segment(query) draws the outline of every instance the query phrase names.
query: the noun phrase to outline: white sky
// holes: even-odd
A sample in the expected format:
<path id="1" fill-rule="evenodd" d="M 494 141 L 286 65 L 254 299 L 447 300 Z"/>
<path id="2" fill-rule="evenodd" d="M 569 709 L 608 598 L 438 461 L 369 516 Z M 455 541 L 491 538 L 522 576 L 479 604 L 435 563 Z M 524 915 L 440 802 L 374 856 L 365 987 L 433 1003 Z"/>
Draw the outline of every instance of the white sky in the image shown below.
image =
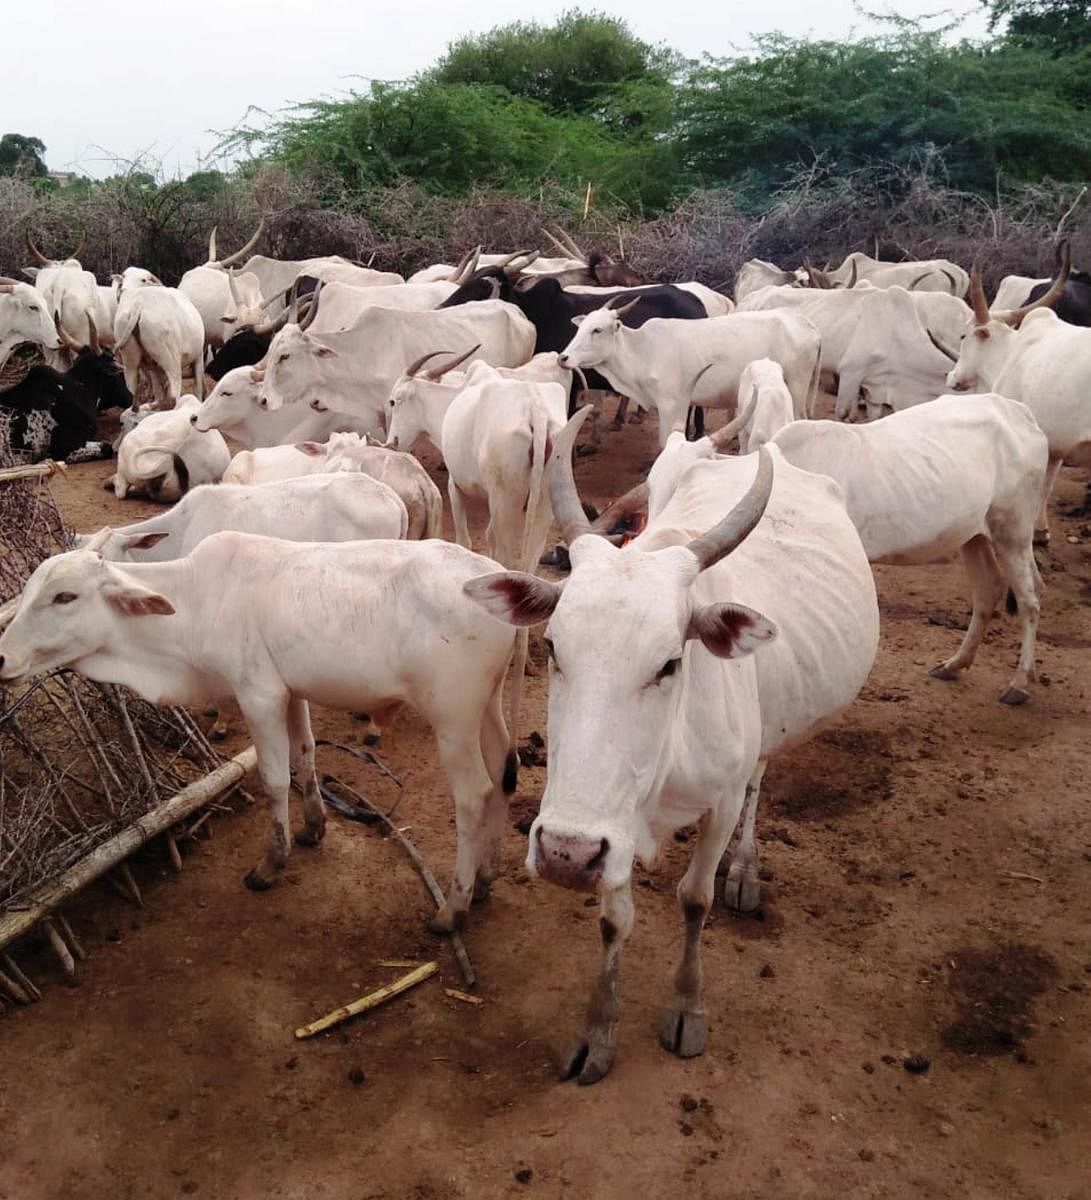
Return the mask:
<path id="1" fill-rule="evenodd" d="M 289 103 L 363 88 L 365 78 L 401 79 L 432 64 L 454 38 L 521 18 L 546 24 L 567 8 L 605 11 L 621 16 L 641 39 L 668 43 L 689 57 L 722 56 L 747 47 L 753 35 L 778 30 L 790 35 L 835 38 L 876 28 L 860 8 L 917 17 L 941 11 L 966 16 L 960 32 L 976 37 L 985 33 L 985 11 L 977 0 L 875 0 L 857 6 L 852 0 L 567 0 L 532 4 L 522 0 L 477 0 L 464 6 L 445 0 L 101 0 L 80 6 L 73 0 L 26 0 L 20 4 L 3 3 L 0 27 L 7 52 L 0 82 L 0 131 L 39 136 L 46 144 L 49 167 L 97 176 L 114 172 L 114 158 L 130 160 L 145 152 L 171 176 L 196 170 L 218 140 L 212 131 L 230 128 L 243 118 L 249 105 L 274 111 Z"/>

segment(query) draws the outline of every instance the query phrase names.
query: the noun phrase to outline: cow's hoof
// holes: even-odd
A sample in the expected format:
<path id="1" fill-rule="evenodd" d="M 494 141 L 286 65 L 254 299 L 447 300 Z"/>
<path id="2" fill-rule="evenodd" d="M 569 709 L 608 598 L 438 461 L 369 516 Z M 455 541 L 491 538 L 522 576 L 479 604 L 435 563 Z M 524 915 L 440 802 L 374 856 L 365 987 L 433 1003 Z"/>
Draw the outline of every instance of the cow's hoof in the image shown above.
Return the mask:
<path id="1" fill-rule="evenodd" d="M 430 933 L 442 936 L 449 936 L 457 930 L 461 929 L 465 922 L 466 916 L 465 911 L 452 912 L 449 905 L 445 904 L 437 913 L 426 922 L 426 927 Z"/>
<path id="2" fill-rule="evenodd" d="M 624 421 L 617 419 L 615 419 L 611 422 L 609 427 L 611 431 L 618 431 L 622 430 L 624 426 Z"/>
<path id="3" fill-rule="evenodd" d="M 696 1057 L 704 1052 L 707 1043 L 708 1025 L 706 1014 L 685 1011 L 673 1004 L 666 1007 L 661 1015 L 659 1029 L 659 1040 L 664 1049 L 682 1058 Z"/>
<path id="4" fill-rule="evenodd" d="M 1048 529 L 1040 530 L 1036 529 L 1033 533 L 1032 545 L 1036 547 L 1048 547 L 1050 544 L 1050 534 Z"/>
<path id="5" fill-rule="evenodd" d="M 247 889 L 256 892 L 262 892 L 268 890 L 274 886 L 276 881 L 275 879 L 269 880 L 260 874 L 258 869 L 254 867 L 244 878 L 244 884 Z"/>
<path id="6" fill-rule="evenodd" d="M 586 1086 L 599 1082 L 612 1068 L 614 1057 L 614 1047 L 607 1040 L 592 1033 L 590 1036 L 578 1036 L 573 1042 L 566 1053 L 562 1055 L 559 1065 L 559 1074 L 562 1081 L 576 1080 L 579 1085 Z"/>
<path id="7" fill-rule="evenodd" d="M 363 736 L 363 744 L 366 746 L 375 746 L 379 744 L 381 740 L 381 733 L 370 731 Z"/>
<path id="8" fill-rule="evenodd" d="M 472 902 L 476 904 L 484 902 L 489 898 L 491 890 L 492 879 L 479 874 L 475 880 L 472 896 Z"/>
<path id="9" fill-rule="evenodd" d="M 733 914 L 739 916 L 754 915 L 760 908 L 760 882 L 755 878 L 745 876 L 741 870 L 737 872 L 733 866 L 724 885 L 723 897 L 726 908 Z"/>
<path id="10" fill-rule="evenodd" d="M 944 681 L 956 681 L 959 677 L 960 673 L 957 669 L 949 667 L 946 663 L 942 663 L 931 669 L 929 673 L 932 678 Z"/>
<path id="11" fill-rule="evenodd" d="M 324 836 L 324 830 L 316 830 L 305 827 L 294 834 L 294 840 L 297 845 L 308 848 L 315 848 L 319 846 Z"/>
<path id="12" fill-rule="evenodd" d="M 1006 705 L 1013 706 L 1018 706 L 1026 703 L 1029 698 L 1029 693 L 1024 689 L 1013 687 L 1008 687 L 999 698 L 1000 702 Z"/>

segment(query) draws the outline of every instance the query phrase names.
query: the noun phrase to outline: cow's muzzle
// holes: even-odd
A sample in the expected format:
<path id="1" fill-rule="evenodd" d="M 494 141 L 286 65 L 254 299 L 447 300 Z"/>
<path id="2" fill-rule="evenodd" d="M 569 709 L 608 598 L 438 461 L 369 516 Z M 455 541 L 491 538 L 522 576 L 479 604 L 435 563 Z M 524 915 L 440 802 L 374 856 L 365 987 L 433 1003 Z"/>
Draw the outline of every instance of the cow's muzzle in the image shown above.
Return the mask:
<path id="1" fill-rule="evenodd" d="M 536 832 L 533 848 L 533 863 L 536 873 L 542 878 L 556 885 L 579 891 L 595 891 L 601 882 L 610 846 L 608 838 L 574 833 L 553 832 L 540 825 Z"/>

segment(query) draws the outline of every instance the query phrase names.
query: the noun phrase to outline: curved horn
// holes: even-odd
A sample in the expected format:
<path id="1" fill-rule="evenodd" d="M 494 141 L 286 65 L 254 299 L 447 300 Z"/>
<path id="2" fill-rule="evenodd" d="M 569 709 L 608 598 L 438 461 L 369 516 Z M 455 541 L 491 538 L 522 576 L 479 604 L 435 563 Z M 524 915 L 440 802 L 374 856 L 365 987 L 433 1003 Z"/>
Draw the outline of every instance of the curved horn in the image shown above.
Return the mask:
<path id="1" fill-rule="evenodd" d="M 520 252 L 509 257 L 497 265 L 509 276 L 516 276 L 523 271 L 541 255 L 539 250 Z M 510 267 L 512 263 L 521 258 L 526 259 L 515 268 Z"/>
<path id="2" fill-rule="evenodd" d="M 460 286 L 467 282 L 477 269 L 479 260 L 483 247 L 479 244 L 464 258 L 462 268 L 458 276 L 450 280 Z"/>
<path id="3" fill-rule="evenodd" d="M 714 449 L 718 451 L 727 446 L 734 437 L 744 428 L 748 425 L 755 411 L 759 395 L 758 385 L 754 384 L 750 400 L 745 410 L 738 414 L 728 423 L 710 435 L 709 439 Z"/>
<path id="4" fill-rule="evenodd" d="M 253 332 L 263 336 L 268 335 L 273 335 L 286 325 L 291 314 L 290 310 L 287 306 L 278 316 L 266 322 L 253 325 Z"/>
<path id="5" fill-rule="evenodd" d="M 462 273 L 473 252 L 467 251 L 452 270 L 447 277 L 447 281 L 454 283 L 458 283 Z"/>
<path id="6" fill-rule="evenodd" d="M 263 233 L 264 227 L 264 217 L 262 217 L 256 230 L 250 239 L 237 251 L 221 260 L 219 264 L 223 267 L 230 266 L 246 255 L 251 252 Z"/>
<path id="7" fill-rule="evenodd" d="M 975 264 L 971 270 L 970 297 L 975 322 L 976 326 L 983 326 L 987 324 L 990 318 L 988 303 L 983 290 L 981 275 Z"/>
<path id="8" fill-rule="evenodd" d="M 425 363 L 435 356 L 446 354 L 453 354 L 454 352 L 443 350 L 429 352 L 423 355 L 406 367 L 405 371 L 405 375 L 410 378 L 415 377 Z"/>
<path id="9" fill-rule="evenodd" d="M 919 284 L 931 274 L 931 269 L 930 269 L 923 272 L 912 280 L 908 286 L 907 290 L 911 291 L 916 289 Z"/>
<path id="10" fill-rule="evenodd" d="M 236 309 L 236 315 L 241 306 L 241 304 L 235 281 L 235 273 L 228 268 L 226 272 L 231 297 Z"/>
<path id="11" fill-rule="evenodd" d="M 89 342 L 90 348 L 93 354 L 97 356 L 102 352 L 98 331 L 93 316 L 88 312 Z"/>
<path id="12" fill-rule="evenodd" d="M 764 513 L 772 491 L 774 472 L 772 455 L 764 445 L 759 449 L 757 472 L 753 483 L 745 495 L 726 517 L 710 530 L 689 543 L 688 548 L 695 556 L 702 571 L 718 562 L 733 551 L 752 532 Z"/>
<path id="13" fill-rule="evenodd" d="M 610 310 L 616 313 L 619 317 L 623 316 L 635 307 L 645 297 L 639 294 L 636 298 L 624 303 L 624 294 L 608 301 L 605 307 Z"/>
<path id="14" fill-rule="evenodd" d="M 96 553 L 100 552 L 102 548 L 106 543 L 114 532 L 112 527 L 107 526 L 102 528 L 89 538 L 80 549 Z"/>
<path id="15" fill-rule="evenodd" d="M 940 268 L 941 273 L 947 277 L 951 284 L 952 294 L 958 295 L 958 281 L 953 274 L 953 273 L 944 268 Z"/>
<path id="16" fill-rule="evenodd" d="M 78 342 L 67 333 L 61 323 L 59 312 L 55 311 L 54 316 L 54 322 L 59 336 L 67 349 L 73 353 L 77 353 L 82 348 Z"/>
<path id="17" fill-rule="evenodd" d="M 28 249 L 40 266 L 48 267 L 53 265 L 53 261 L 45 257 L 35 245 L 28 230 L 26 234 L 26 242 Z"/>
<path id="18" fill-rule="evenodd" d="M 311 294 L 310 299 L 310 306 L 305 315 L 301 315 L 298 320 L 299 329 L 302 332 L 306 331 L 313 323 L 317 315 L 321 293 L 324 285 L 324 281 L 319 279 L 314 290 Z"/>
<path id="19" fill-rule="evenodd" d="M 458 367 L 480 349 L 482 343 L 478 343 L 462 354 L 440 368 L 431 370 L 426 373 L 426 378 L 434 382 L 439 381 L 444 375 Z"/>
<path id="20" fill-rule="evenodd" d="M 208 246 L 208 263 L 212 263 L 216 262 L 217 244 L 216 242 L 218 226 L 214 226 L 210 232 Z"/>
<path id="21" fill-rule="evenodd" d="M 940 340 L 930 329 L 926 329 L 927 336 L 934 347 L 954 363 L 958 363 L 959 355 L 953 352 L 944 344 Z"/>
<path id="22" fill-rule="evenodd" d="M 87 240 L 85 233 L 75 250 L 67 257 L 78 260 L 86 249 L 86 244 Z"/>
<path id="23" fill-rule="evenodd" d="M 591 528 L 580 502 L 573 475 L 572 454 L 577 435 L 587 417 L 593 410 L 593 406 L 589 405 L 580 408 L 555 438 L 553 452 L 546 468 L 553 511 L 561 530 L 562 539 L 570 546 L 578 537 L 591 532 Z"/>
<path id="24" fill-rule="evenodd" d="M 587 265 L 587 257 L 585 253 L 573 240 L 567 232 L 558 226 L 557 231 L 563 242 L 567 245 L 569 253 L 580 262 Z"/>
<path id="25" fill-rule="evenodd" d="M 13 286 L 23 282 L 10 277 L 0 275 L 0 285 L 9 285 Z"/>
<path id="26" fill-rule="evenodd" d="M 826 272 L 814 267 L 809 261 L 805 260 L 804 267 L 813 288 L 825 290 L 831 290 L 833 286 L 832 282 Z"/>
<path id="27" fill-rule="evenodd" d="M 591 533 L 607 536 L 618 526 L 628 526 L 631 518 L 638 513 L 646 512 L 648 505 L 650 489 L 646 479 L 635 486 L 607 506 L 589 527 Z"/>
<path id="28" fill-rule="evenodd" d="M 547 227 L 543 226 L 541 230 L 542 233 L 565 258 L 570 257 L 570 249 L 554 235 Z"/>
<path id="29" fill-rule="evenodd" d="M 501 269 L 505 269 L 516 260 L 530 255 L 531 251 L 517 251 L 499 262 L 492 265 Z"/>
<path id="30" fill-rule="evenodd" d="M 844 286 L 847 290 L 854 289 L 858 280 L 857 265 L 855 258 L 852 262 L 849 280 Z"/>
<path id="31" fill-rule="evenodd" d="M 1060 244 L 1059 250 L 1060 258 L 1060 267 L 1054 280 L 1047 292 L 1036 300 L 1004 314 L 1003 321 L 1017 328 L 1026 316 L 1035 309 L 1054 306 L 1061 297 L 1066 287 L 1070 271 L 1070 253 L 1068 241 L 1064 239 Z"/>

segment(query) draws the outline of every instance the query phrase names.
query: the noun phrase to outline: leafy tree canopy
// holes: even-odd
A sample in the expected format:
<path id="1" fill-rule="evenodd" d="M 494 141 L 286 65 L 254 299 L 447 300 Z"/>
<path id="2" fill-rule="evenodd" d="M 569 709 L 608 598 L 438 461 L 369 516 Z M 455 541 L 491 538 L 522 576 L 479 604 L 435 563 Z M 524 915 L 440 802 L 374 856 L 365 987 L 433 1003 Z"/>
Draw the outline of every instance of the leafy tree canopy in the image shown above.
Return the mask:
<path id="1" fill-rule="evenodd" d="M 6 133 L 0 139 L 0 176 L 19 176 L 24 178 L 43 177 L 47 175 L 47 168 L 44 160 L 45 144 L 38 138 L 15 133 Z"/>

